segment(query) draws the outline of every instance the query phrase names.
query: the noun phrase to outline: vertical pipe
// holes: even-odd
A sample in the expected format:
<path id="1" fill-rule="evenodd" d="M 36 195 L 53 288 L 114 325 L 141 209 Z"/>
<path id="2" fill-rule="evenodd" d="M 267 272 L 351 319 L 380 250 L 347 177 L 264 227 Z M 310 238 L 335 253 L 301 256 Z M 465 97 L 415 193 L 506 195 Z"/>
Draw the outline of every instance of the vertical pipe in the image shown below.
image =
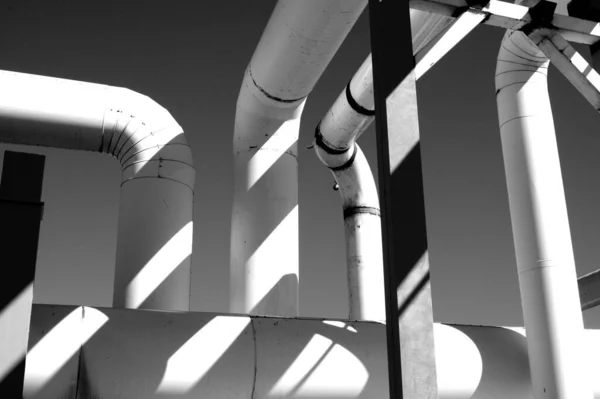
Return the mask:
<path id="1" fill-rule="evenodd" d="M 366 5 L 366 0 L 327 0 L 313 1 L 279 0 L 276 5 L 246 71 L 238 99 L 235 121 L 233 146 L 234 166 L 234 190 L 231 238 L 231 283 L 230 288 L 231 312 L 262 315 L 298 316 L 299 266 L 297 160 L 297 144 L 302 110 L 308 95 Z"/>
<path id="2" fill-rule="evenodd" d="M 496 73 L 497 104 L 513 234 L 532 379 L 535 398 L 571 399 L 592 397 L 583 375 L 586 370 L 578 356 L 583 329 L 572 246 L 558 152 L 547 85 L 548 58 L 521 32 L 509 31 L 504 37 L 498 57 Z"/>

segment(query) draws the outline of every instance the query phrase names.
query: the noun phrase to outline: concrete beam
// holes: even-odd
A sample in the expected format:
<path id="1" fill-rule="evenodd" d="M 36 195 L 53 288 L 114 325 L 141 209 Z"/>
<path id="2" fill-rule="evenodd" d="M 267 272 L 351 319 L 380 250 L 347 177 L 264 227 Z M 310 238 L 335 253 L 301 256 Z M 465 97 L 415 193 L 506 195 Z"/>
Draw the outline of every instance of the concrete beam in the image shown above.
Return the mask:
<path id="1" fill-rule="evenodd" d="M 482 6 L 472 6 L 473 2 L 465 0 L 409 0 L 410 8 L 451 17 L 457 17 L 463 10 L 483 11 L 486 15 L 485 24 L 502 28 L 517 30 L 532 22 L 532 18 L 528 10 L 540 1 L 529 1 L 524 4 L 513 4 L 499 0 L 492 0 Z M 555 14 L 550 24 L 569 41 L 591 45 L 600 41 L 600 23 L 559 14 Z"/>
<path id="2" fill-rule="evenodd" d="M 600 305 L 600 270 L 598 270 L 578 278 L 578 283 L 581 305 L 582 310 L 587 310 Z"/>
<path id="3" fill-rule="evenodd" d="M 537 28 L 528 33 L 529 37 L 545 55 L 549 58 L 552 63 L 575 87 L 590 103 L 596 110 L 600 111 L 600 76 L 596 70 L 575 50 L 561 34 L 553 29 L 545 28 Z"/>
<path id="4" fill-rule="evenodd" d="M 424 201 L 416 88 L 409 8 L 407 3 L 390 0 L 370 0 L 369 5 L 377 142 L 380 198 L 382 225 L 386 303 L 386 320 L 390 398 L 415 398 L 432 399 L 438 397 L 435 361 L 435 352 L 431 295 L 429 275 L 429 264 Z"/>
<path id="5" fill-rule="evenodd" d="M 2 178 L 0 185 L 0 218 L 2 222 L 0 230 L 0 250 L 2 257 L 3 276 L 0 280 L 0 398 L 17 398 L 21 396 L 25 367 L 25 358 L 30 321 L 39 234 L 43 208 L 41 197 L 45 157 L 41 155 L 21 153 L 6 151 L 4 155 Z"/>
<path id="6" fill-rule="evenodd" d="M 468 10 L 460 14 L 460 16 L 441 34 L 432 40 L 420 51 L 415 56 L 415 80 L 421 77 L 474 29 L 485 20 L 487 14 L 481 11 L 475 10 Z"/>

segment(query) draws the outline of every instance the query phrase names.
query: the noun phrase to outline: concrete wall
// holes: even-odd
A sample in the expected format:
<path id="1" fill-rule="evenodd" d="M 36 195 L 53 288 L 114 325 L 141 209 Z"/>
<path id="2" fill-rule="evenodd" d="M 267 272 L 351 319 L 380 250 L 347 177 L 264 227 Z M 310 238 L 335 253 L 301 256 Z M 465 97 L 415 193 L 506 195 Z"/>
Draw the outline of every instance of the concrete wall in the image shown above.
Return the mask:
<path id="1" fill-rule="evenodd" d="M 193 312 L 169 312 L 45 305 L 34 305 L 25 374 L 25 398 L 63 399 L 210 398 L 367 398 L 371 399 L 388 398 L 385 328 L 379 323 L 257 317 Z M 435 338 L 439 399 L 486 398 L 529 399 L 531 387 L 525 338 L 522 329 L 473 326 L 452 326 L 435 324 Z M 587 349 L 581 361 L 590 361 L 590 370 L 600 371 L 600 331 L 587 330 Z M 596 398 L 600 399 L 600 380 L 590 375 Z"/>

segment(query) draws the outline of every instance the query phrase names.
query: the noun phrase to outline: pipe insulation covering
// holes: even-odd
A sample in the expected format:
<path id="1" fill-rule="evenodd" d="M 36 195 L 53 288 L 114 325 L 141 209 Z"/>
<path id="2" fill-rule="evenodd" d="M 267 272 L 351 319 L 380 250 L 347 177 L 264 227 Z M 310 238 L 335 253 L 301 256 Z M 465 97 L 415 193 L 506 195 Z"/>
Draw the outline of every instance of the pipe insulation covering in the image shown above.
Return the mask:
<path id="1" fill-rule="evenodd" d="M 26 362 L 24 399 L 55 399 L 71 397 L 77 392 L 79 397 L 144 399 L 151 398 L 204 399 L 239 398 L 388 399 L 388 392 L 385 324 L 334 320 L 272 318 L 198 312 L 160 312 L 33 304 L 28 350 Z M 526 340 L 523 328 L 435 324 L 434 331 L 438 392 L 439 399 L 532 399 Z M 581 360 L 588 360 L 596 376 L 599 369 L 597 360 L 600 355 L 600 330 L 586 330 L 582 337 Z M 595 399 L 600 399 L 600 380 L 589 375 Z"/>
<path id="2" fill-rule="evenodd" d="M 356 141 L 374 119 L 373 81 L 371 55 L 369 55 L 354 75 L 343 92 L 338 97 L 317 127 L 314 143 L 314 149 L 321 162 L 331 170 L 338 185 L 343 204 L 349 305 L 349 320 L 385 321 L 385 309 L 382 238 L 379 202 L 376 186 L 368 163 Z M 414 52 L 418 54 L 428 43 L 446 30 L 451 23 L 452 19 L 411 9 L 410 13 Z"/>
<path id="3" fill-rule="evenodd" d="M 173 310 L 189 310 L 191 249 L 192 245 L 192 209 L 195 172 L 190 148 L 186 142 L 182 128 L 165 109 L 148 97 L 124 88 L 6 71 L 0 71 L 0 142 L 8 143 L 100 152 L 111 155 L 121 163 L 122 173 L 113 307 Z"/>
<path id="4" fill-rule="evenodd" d="M 557 145 L 547 84 L 548 58 L 520 31 L 507 31 L 499 51 L 495 78 L 500 129 L 522 305 L 526 330 L 534 399 L 553 398 L 560 399 L 591 398 L 587 366 L 582 358 L 583 326 L 574 259 Z"/>
<path id="5" fill-rule="evenodd" d="M 280 0 L 276 5 L 245 73 L 237 104 L 233 141 L 234 163 L 234 191 L 231 238 L 231 312 L 295 317 L 298 313 L 298 198 L 297 175 L 297 144 L 302 110 L 308 95 L 366 5 L 366 0 L 316 0 L 306 1 Z"/>

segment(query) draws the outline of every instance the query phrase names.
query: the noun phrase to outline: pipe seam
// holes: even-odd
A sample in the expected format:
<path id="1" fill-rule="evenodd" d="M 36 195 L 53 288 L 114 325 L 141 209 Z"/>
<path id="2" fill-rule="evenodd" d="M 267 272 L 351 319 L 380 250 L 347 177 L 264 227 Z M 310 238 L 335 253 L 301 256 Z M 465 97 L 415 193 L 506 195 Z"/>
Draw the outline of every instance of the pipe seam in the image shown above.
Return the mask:
<path id="1" fill-rule="evenodd" d="M 377 217 L 381 217 L 380 209 L 376 207 L 364 206 L 352 206 L 343 209 L 343 215 L 344 219 L 351 217 L 358 214 L 369 214 Z"/>
<path id="2" fill-rule="evenodd" d="M 358 151 L 356 144 L 354 146 L 354 150 L 350 158 L 346 162 L 339 166 L 334 167 L 330 166 L 326 166 L 332 171 L 336 172 L 344 170 L 350 168 L 354 162 L 355 159 Z"/>
<path id="3" fill-rule="evenodd" d="M 292 104 L 294 103 L 303 101 L 306 97 L 306 96 L 294 99 L 286 99 L 280 98 L 270 94 L 259 85 L 258 84 L 255 80 L 252 74 L 252 72 L 250 66 L 248 68 L 248 73 L 251 80 L 255 87 L 264 95 L 269 99 L 273 100 L 274 101 L 286 104 Z"/>
<path id="4" fill-rule="evenodd" d="M 356 101 L 352 95 L 350 87 L 351 83 L 351 79 L 346 86 L 345 92 L 346 94 L 346 98 L 348 103 L 353 110 L 359 114 L 366 116 L 374 116 L 375 114 L 375 110 L 370 110 L 362 106 Z"/>

